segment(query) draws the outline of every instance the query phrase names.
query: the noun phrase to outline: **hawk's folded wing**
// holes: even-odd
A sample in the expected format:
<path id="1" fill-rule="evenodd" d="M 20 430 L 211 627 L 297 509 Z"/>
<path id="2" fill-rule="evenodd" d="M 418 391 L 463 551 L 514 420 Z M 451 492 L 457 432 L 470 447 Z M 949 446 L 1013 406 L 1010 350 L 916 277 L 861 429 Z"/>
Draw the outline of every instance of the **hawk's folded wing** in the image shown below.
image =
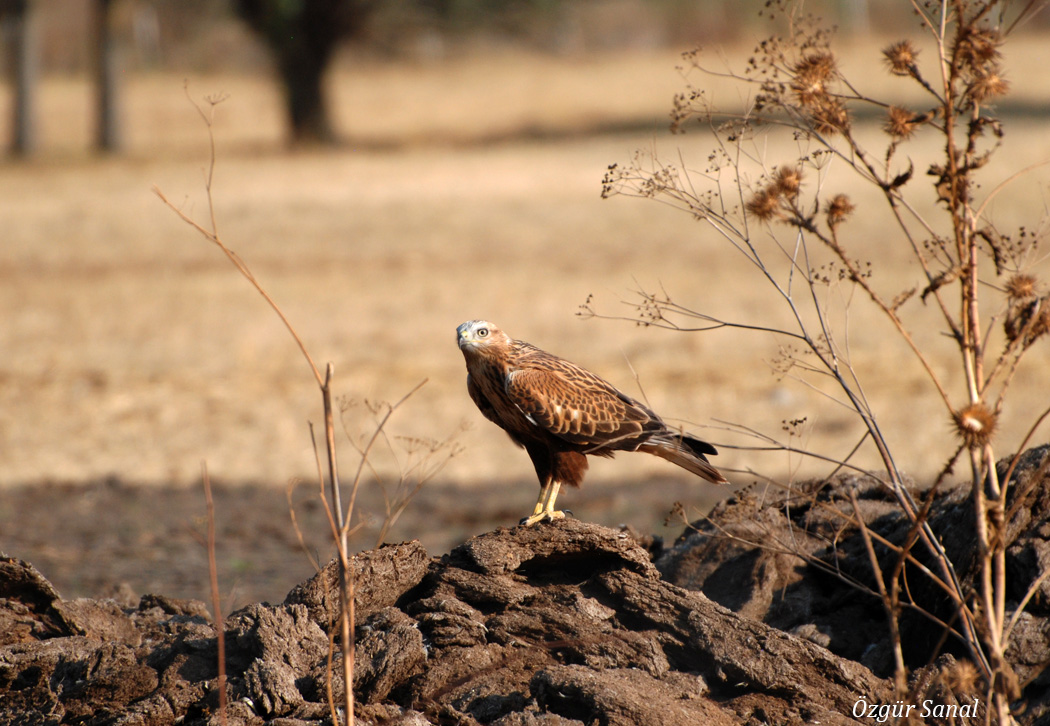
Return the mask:
<path id="1" fill-rule="evenodd" d="M 551 357 L 542 367 L 525 367 L 512 372 L 507 376 L 506 389 L 508 397 L 535 425 L 568 442 L 580 445 L 632 449 L 647 438 L 651 431 L 663 429 L 663 424 L 651 411 L 618 391 L 604 380 L 585 370 L 565 361 Z"/>

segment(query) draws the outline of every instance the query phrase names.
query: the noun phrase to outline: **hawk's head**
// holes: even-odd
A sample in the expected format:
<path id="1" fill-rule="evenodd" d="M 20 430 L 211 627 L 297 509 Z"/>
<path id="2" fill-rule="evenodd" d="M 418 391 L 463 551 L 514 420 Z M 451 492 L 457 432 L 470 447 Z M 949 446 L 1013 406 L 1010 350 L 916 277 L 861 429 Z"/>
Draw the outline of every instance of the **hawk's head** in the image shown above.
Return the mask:
<path id="1" fill-rule="evenodd" d="M 473 320 L 462 323 L 457 329 L 457 342 L 463 354 L 483 354 L 490 353 L 509 344 L 511 339 L 493 323 L 482 320 Z"/>

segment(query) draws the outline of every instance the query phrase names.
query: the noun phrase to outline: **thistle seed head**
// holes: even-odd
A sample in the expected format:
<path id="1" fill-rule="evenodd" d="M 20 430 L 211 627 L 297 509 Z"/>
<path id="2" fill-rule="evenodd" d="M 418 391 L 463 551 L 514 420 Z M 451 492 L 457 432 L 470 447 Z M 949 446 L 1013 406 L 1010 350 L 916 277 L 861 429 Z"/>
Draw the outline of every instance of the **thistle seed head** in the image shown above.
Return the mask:
<path id="1" fill-rule="evenodd" d="M 804 106 L 819 106 L 828 95 L 827 88 L 829 83 L 836 75 L 836 65 L 834 57 L 829 52 L 820 52 L 807 55 L 790 67 L 794 75 L 791 87 L 795 92 L 799 103 Z"/>
<path id="2" fill-rule="evenodd" d="M 999 47 L 1002 41 L 1001 37 L 996 30 L 984 28 L 973 28 L 961 35 L 957 45 L 957 57 L 962 63 L 976 71 L 983 69 L 987 64 L 997 61 L 1000 56 Z"/>
<path id="3" fill-rule="evenodd" d="M 983 402 L 975 402 L 952 414 L 956 431 L 967 447 L 971 449 L 981 448 L 991 440 L 997 425 L 997 417 Z"/>
<path id="4" fill-rule="evenodd" d="M 774 176 L 773 185 L 778 193 L 788 197 L 794 197 L 798 194 L 801 184 L 803 176 L 800 168 L 785 165 L 778 169 Z"/>
<path id="5" fill-rule="evenodd" d="M 843 194 L 838 194 L 827 202 L 825 209 L 827 223 L 829 227 L 833 228 L 848 218 L 855 208 L 847 195 Z"/>
<path id="6" fill-rule="evenodd" d="M 1028 274 L 1019 273 L 1012 276 L 1007 282 L 1005 288 L 1008 296 L 1011 301 L 1018 301 L 1027 299 L 1037 294 L 1037 281 L 1035 277 Z"/>
<path id="7" fill-rule="evenodd" d="M 887 115 L 887 119 L 883 127 L 888 134 L 896 139 L 902 140 L 910 137 L 921 124 L 921 119 L 908 109 L 896 106 L 891 106 L 888 110 Z"/>
<path id="8" fill-rule="evenodd" d="M 845 106 L 839 99 L 829 96 L 825 96 L 820 104 L 815 106 L 812 112 L 812 119 L 815 130 L 819 133 L 829 136 L 848 131 L 850 127 L 850 118 Z"/>
<path id="9" fill-rule="evenodd" d="M 909 40 L 904 40 L 892 44 L 882 51 L 891 74 L 901 76 L 913 75 L 918 52 Z"/>
<path id="10" fill-rule="evenodd" d="M 762 221 L 769 221 L 778 216 L 779 208 L 779 196 L 775 186 L 771 185 L 764 188 L 759 191 L 754 193 L 750 199 L 746 202 L 745 207 L 748 214 Z"/>
<path id="11" fill-rule="evenodd" d="M 991 67 L 977 74 L 970 85 L 969 92 L 971 97 L 978 103 L 992 97 L 1005 96 L 1009 90 L 1009 82 L 1003 77 L 999 68 L 993 65 Z"/>

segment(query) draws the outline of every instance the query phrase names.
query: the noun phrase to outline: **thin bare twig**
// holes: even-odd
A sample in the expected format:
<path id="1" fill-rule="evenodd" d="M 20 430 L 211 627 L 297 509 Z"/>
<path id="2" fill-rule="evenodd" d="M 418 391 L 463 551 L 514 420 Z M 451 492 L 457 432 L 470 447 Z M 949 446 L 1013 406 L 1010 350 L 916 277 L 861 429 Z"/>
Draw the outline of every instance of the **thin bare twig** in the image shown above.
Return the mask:
<path id="1" fill-rule="evenodd" d="M 217 570 L 216 554 L 215 516 L 211 485 L 206 463 L 202 461 L 201 465 L 207 512 L 207 533 L 206 537 L 210 591 L 212 602 L 214 626 L 216 633 L 218 665 L 217 687 L 219 702 L 219 718 L 223 726 L 227 725 L 226 663 L 224 622 L 222 612 Z"/>

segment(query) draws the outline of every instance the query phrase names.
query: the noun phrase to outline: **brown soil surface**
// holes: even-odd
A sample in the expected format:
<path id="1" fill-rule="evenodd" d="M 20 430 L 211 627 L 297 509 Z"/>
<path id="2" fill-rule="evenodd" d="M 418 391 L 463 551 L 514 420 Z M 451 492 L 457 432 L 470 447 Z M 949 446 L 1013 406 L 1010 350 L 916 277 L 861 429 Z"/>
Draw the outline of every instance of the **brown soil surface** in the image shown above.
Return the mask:
<path id="1" fill-rule="evenodd" d="M 209 599 L 208 564 L 203 539 L 206 528 L 206 505 L 203 487 L 164 487 L 127 484 L 116 479 L 78 485 L 42 485 L 8 488 L 0 496 L 0 551 L 33 563 L 66 598 L 109 596 L 119 589 L 135 594 L 158 593 L 181 598 Z M 316 485 L 301 484 L 292 494 L 302 543 L 292 523 L 286 492 L 271 485 L 226 485 L 214 482 L 218 580 L 227 612 L 252 602 L 280 602 L 289 589 L 315 572 L 311 559 L 324 563 L 334 555 L 328 522 Z M 531 482 L 464 488 L 440 482 L 427 483 L 414 497 L 385 539 L 389 542 L 417 539 L 433 554 L 442 554 L 476 533 L 514 524 L 531 511 L 539 487 Z M 672 502 L 683 501 L 693 517 L 712 506 L 711 487 L 677 479 L 647 481 L 644 485 L 599 483 L 563 493 L 558 502 L 584 520 L 612 526 L 627 524 L 641 532 L 662 534 L 669 541 L 681 532 L 684 522 L 676 516 L 665 526 Z M 364 526 L 350 541 L 356 550 L 373 546 L 386 512 L 381 491 L 373 486 L 360 490 L 356 520 Z"/>

